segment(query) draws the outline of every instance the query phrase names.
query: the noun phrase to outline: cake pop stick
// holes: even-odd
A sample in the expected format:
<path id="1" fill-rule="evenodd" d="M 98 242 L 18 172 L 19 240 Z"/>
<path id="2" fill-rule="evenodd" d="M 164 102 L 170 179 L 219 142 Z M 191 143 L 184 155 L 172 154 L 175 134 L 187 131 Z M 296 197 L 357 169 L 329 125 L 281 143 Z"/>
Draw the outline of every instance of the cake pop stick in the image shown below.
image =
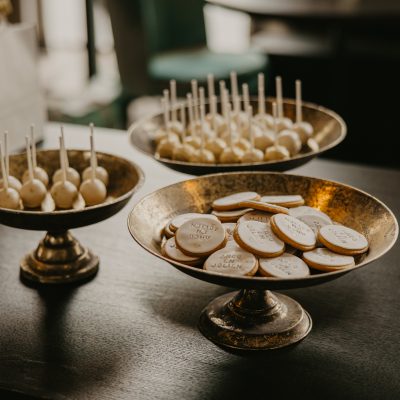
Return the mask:
<path id="1" fill-rule="evenodd" d="M 33 173 L 35 178 L 41 180 L 46 187 L 48 187 L 47 186 L 49 182 L 49 178 L 47 172 L 42 168 L 37 166 L 36 145 L 36 144 L 34 132 L 34 126 L 35 125 L 31 124 L 30 129 L 30 137 L 32 156 Z M 25 172 L 22 179 L 24 183 L 27 179 L 29 179 L 28 175 L 28 171 L 25 171 Z"/>
<path id="2" fill-rule="evenodd" d="M 224 140 L 220 138 L 216 135 L 210 139 L 206 143 L 206 149 L 212 152 L 216 158 L 218 158 L 226 146 L 226 144 Z M 214 94 L 210 99 L 211 119 L 212 128 L 215 133 L 219 132 L 219 126 L 217 122 L 216 114 L 217 106 L 217 98 Z"/>
<path id="3" fill-rule="evenodd" d="M 90 130 L 90 137 L 92 138 L 89 143 L 93 143 L 93 148 L 91 145 L 91 155 L 94 159 L 95 171 L 96 178 L 100 179 L 107 187 L 109 180 L 108 172 L 104 167 L 98 166 L 97 157 L 94 147 L 94 125 L 95 124 L 91 123 L 89 124 Z M 82 179 L 85 180 L 89 178 L 91 173 L 92 173 L 91 169 L 91 165 L 84 170 L 82 175 Z"/>
<path id="4" fill-rule="evenodd" d="M 221 80 L 219 82 L 219 92 L 220 96 L 221 106 L 222 108 L 222 104 L 224 93 L 225 93 L 226 85 L 225 81 Z M 225 109 L 221 108 L 221 114 L 224 115 L 224 110 Z"/>
<path id="5" fill-rule="evenodd" d="M 26 135 L 27 164 L 28 162 L 28 175 L 29 179 L 23 183 L 20 193 L 24 206 L 30 208 L 35 208 L 40 206 L 46 195 L 47 191 L 45 186 L 42 181 L 39 180 L 34 177 L 33 170 L 31 148 L 30 138 Z"/>
<path id="6" fill-rule="evenodd" d="M 273 120 L 272 116 L 266 113 L 265 106 L 265 78 L 263 73 L 259 73 L 258 76 L 258 114 L 254 117 L 254 121 L 258 124 L 264 129 L 270 129 L 273 124 Z"/>
<path id="7" fill-rule="evenodd" d="M 177 100 L 176 81 L 174 80 L 170 80 L 170 84 L 171 104 L 171 119 L 173 123 L 177 121 L 177 111 L 176 106 Z"/>
<path id="8" fill-rule="evenodd" d="M 96 178 L 95 158 L 94 154 L 92 153 L 90 161 L 91 161 L 91 174 L 90 178 L 85 180 L 81 185 L 79 190 L 84 199 L 86 204 L 90 206 L 96 205 L 102 203 L 106 198 L 107 193 L 106 188 L 104 184 L 100 179 Z M 90 140 L 91 148 L 94 148 L 93 137 L 91 135 Z"/>
<path id="9" fill-rule="evenodd" d="M 200 113 L 200 127 L 203 131 L 206 136 L 209 137 L 211 134 L 209 125 L 205 118 L 205 113 L 204 116 L 204 121 L 201 121 L 201 110 Z M 205 112 L 205 91 L 203 87 L 199 87 L 199 105 L 200 109 L 202 106 Z"/>
<path id="10" fill-rule="evenodd" d="M 255 147 L 255 141 L 253 125 L 253 118 L 252 113 L 253 115 L 253 110 L 251 105 L 249 105 L 247 109 L 248 121 L 248 127 L 250 142 L 250 148 L 244 153 L 241 161 L 244 163 L 258 162 L 262 161 L 264 157 L 264 153 L 260 150 L 256 148 Z"/>
<path id="11" fill-rule="evenodd" d="M 220 156 L 220 163 L 235 163 L 240 162 L 242 157 L 243 153 L 238 147 L 233 146 L 234 140 L 231 119 L 231 107 L 230 103 L 227 103 L 226 108 L 227 123 L 228 131 L 228 145 L 223 151 Z"/>
<path id="12" fill-rule="evenodd" d="M 207 76 L 208 94 L 209 102 L 211 108 L 211 100 L 211 99 L 215 94 L 214 82 L 214 78 L 213 74 L 208 74 Z M 210 113 L 211 111 L 211 109 L 210 108 Z"/>
<path id="13" fill-rule="evenodd" d="M 275 80 L 276 86 L 276 99 L 277 105 L 278 117 L 276 122 L 278 131 L 285 129 L 290 129 L 293 125 L 292 121 L 284 116 L 282 88 L 282 78 L 278 75 Z"/>
<path id="14" fill-rule="evenodd" d="M 6 130 L 4 133 L 4 150 L 5 168 L 5 172 L 4 172 L 7 176 L 8 186 L 13 188 L 14 189 L 18 192 L 19 192 L 22 186 L 21 182 L 15 177 L 11 175 L 10 174 L 9 160 L 8 145 L 8 133 Z M 3 180 L 0 180 L 0 188 L 4 187 L 3 186 Z"/>
<path id="15" fill-rule="evenodd" d="M 236 98 L 239 97 L 238 85 L 237 74 L 234 70 L 230 74 L 231 91 L 232 101 L 234 105 L 234 103 Z"/>
<path id="16" fill-rule="evenodd" d="M 2 174 L 2 178 L 3 186 L 0 190 L 0 208 L 14 209 L 18 209 L 20 204 L 20 197 L 18 191 L 9 185 L 8 174 L 6 169 L 6 165 L 4 159 L 1 142 L 0 144 L 0 166 Z"/>
<path id="17" fill-rule="evenodd" d="M 249 88 L 248 84 L 246 83 L 245 82 L 242 86 L 242 94 L 244 106 L 244 110 L 247 111 L 249 110 L 250 103 Z"/>
<path id="18" fill-rule="evenodd" d="M 205 129 L 206 131 L 205 118 L 205 108 L 204 104 L 200 104 L 200 115 L 201 129 L 200 128 L 201 137 L 200 135 L 201 143 L 200 148 L 196 162 L 197 161 L 201 163 L 205 163 L 210 164 L 215 163 L 215 158 L 213 153 L 205 148 L 206 138 Z"/>
<path id="19" fill-rule="evenodd" d="M 194 79 L 192 80 L 191 81 L 192 94 L 193 100 L 194 114 L 194 118 L 195 124 L 198 124 L 199 118 L 199 112 L 198 108 L 199 104 L 198 99 L 198 85 L 197 80 Z"/>
<path id="20" fill-rule="evenodd" d="M 307 142 L 312 136 L 314 132 L 312 125 L 310 123 L 303 121 L 302 114 L 302 85 L 300 80 L 296 80 L 295 84 L 296 92 L 296 122 L 293 126 L 293 130 L 297 132 L 303 145 L 307 143 Z M 311 147 L 316 147 L 313 142 Z"/>
<path id="21" fill-rule="evenodd" d="M 174 149 L 173 155 L 173 159 L 180 161 L 191 161 L 195 155 L 195 151 L 194 147 L 187 142 L 186 127 L 186 118 L 185 107 L 184 103 L 181 103 L 180 108 L 180 118 L 183 129 L 181 138 L 182 142 L 182 146 L 179 146 Z"/>

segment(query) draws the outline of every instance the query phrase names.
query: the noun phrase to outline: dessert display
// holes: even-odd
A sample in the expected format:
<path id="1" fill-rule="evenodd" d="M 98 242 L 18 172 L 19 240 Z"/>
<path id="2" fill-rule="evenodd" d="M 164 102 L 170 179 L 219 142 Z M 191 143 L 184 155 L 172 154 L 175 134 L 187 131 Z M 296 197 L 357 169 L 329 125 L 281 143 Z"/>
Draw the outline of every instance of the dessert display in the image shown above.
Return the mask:
<path id="1" fill-rule="evenodd" d="M 192 213 L 181 214 L 170 220 L 164 229 L 165 239 L 161 250 L 166 257 L 184 264 L 201 267 L 205 270 L 218 273 L 245 276 L 259 276 L 285 279 L 304 277 L 313 274 L 349 268 L 355 265 L 354 256 L 367 252 L 369 245 L 364 235 L 350 228 L 335 223 L 328 215 L 317 209 L 306 205 L 303 197 L 297 194 L 283 195 L 263 195 L 251 191 L 235 193 L 212 201 L 212 210 L 210 214 Z"/>

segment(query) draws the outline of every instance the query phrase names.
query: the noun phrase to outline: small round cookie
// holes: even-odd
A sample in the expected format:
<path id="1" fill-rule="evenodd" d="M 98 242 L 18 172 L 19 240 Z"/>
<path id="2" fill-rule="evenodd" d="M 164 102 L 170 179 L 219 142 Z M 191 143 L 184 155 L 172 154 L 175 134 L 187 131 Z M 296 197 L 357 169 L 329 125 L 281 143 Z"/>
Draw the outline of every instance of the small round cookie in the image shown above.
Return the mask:
<path id="1" fill-rule="evenodd" d="M 302 251 L 312 250 L 316 245 L 316 237 L 312 229 L 303 222 L 292 216 L 283 214 L 276 214 L 272 216 L 270 221 L 272 230 L 281 240 Z"/>
<path id="2" fill-rule="evenodd" d="M 309 251 L 303 253 L 303 259 L 311 268 L 322 271 L 327 272 L 335 271 L 343 269 L 352 267 L 355 265 L 354 258 L 351 256 L 341 255 L 333 252 L 328 249 L 324 248 L 316 248 L 316 249 Z"/>
<path id="3" fill-rule="evenodd" d="M 258 271 L 258 265 L 257 258 L 252 254 L 237 246 L 238 247 L 226 247 L 214 253 L 208 257 L 203 266 L 204 270 L 217 273 L 229 275 L 252 276 Z"/>
<path id="4" fill-rule="evenodd" d="M 192 213 L 184 213 L 186 214 L 181 214 L 171 219 L 169 226 L 170 230 L 174 232 L 181 226 L 186 222 L 190 220 L 195 218 L 202 217 L 209 218 L 214 220 L 218 219 L 216 217 L 210 214 Z"/>
<path id="5" fill-rule="evenodd" d="M 233 246 L 237 246 L 233 234 L 236 227 L 236 223 L 223 223 L 224 229 L 225 227 L 226 235 L 227 239 L 225 247 L 235 245 Z"/>
<path id="6" fill-rule="evenodd" d="M 279 213 L 288 214 L 289 210 L 288 208 L 273 204 L 258 201 L 254 200 L 249 200 L 251 201 L 244 201 L 238 204 L 242 207 L 246 207 L 270 213 L 275 214 Z"/>
<path id="7" fill-rule="evenodd" d="M 310 271 L 307 265 L 303 260 L 296 256 L 289 254 L 285 252 L 281 256 L 274 258 L 260 258 L 259 263 L 259 270 L 260 274 L 266 277 L 283 278 L 281 279 L 294 278 L 301 278 L 310 275 Z"/>
<path id="8" fill-rule="evenodd" d="M 331 250 L 339 254 L 352 255 L 362 254 L 368 250 L 369 245 L 365 236 L 354 230 L 344 226 L 331 224 L 333 225 L 326 225 L 319 230 L 318 237 L 321 243 Z"/>
<path id="9" fill-rule="evenodd" d="M 329 225 L 329 223 L 326 219 L 326 218 L 316 214 L 312 215 L 310 214 L 308 215 L 303 215 L 296 218 L 303 222 L 310 227 L 313 231 L 317 238 L 317 247 L 322 247 L 322 245 L 318 239 L 318 233 L 320 229 L 324 226 Z"/>
<path id="10" fill-rule="evenodd" d="M 234 238 L 238 245 L 247 251 L 262 257 L 276 257 L 280 255 L 285 251 L 285 243 L 277 237 L 272 231 L 270 225 L 266 223 L 255 221 L 246 221 L 236 225 L 234 233 Z"/>
<path id="11" fill-rule="evenodd" d="M 248 208 L 244 208 L 246 209 L 240 209 L 227 211 L 223 211 L 213 210 L 211 214 L 218 218 L 221 222 L 235 222 L 242 216 L 252 211 L 252 209 Z"/>
<path id="12" fill-rule="evenodd" d="M 317 215 L 326 220 L 327 223 L 331 224 L 332 222 L 331 218 L 326 214 L 321 211 L 320 210 L 313 207 L 305 206 L 300 206 L 298 207 L 290 208 L 289 211 L 289 215 L 290 215 L 297 218 L 301 216 L 308 215 Z"/>
<path id="13" fill-rule="evenodd" d="M 261 211 L 250 211 L 238 219 L 238 223 L 242 222 L 251 221 L 256 221 L 265 223 L 269 224 L 270 219 L 272 215 L 273 214 Z"/>
<path id="14" fill-rule="evenodd" d="M 248 191 L 250 192 L 241 192 L 237 193 L 217 199 L 212 203 L 213 209 L 218 210 L 230 210 L 239 208 L 243 207 L 238 207 L 238 203 L 248 200 L 257 200 L 261 197 L 257 194 L 259 193 Z"/>
<path id="15" fill-rule="evenodd" d="M 175 261 L 190 265 L 196 265 L 200 263 L 201 262 L 201 258 L 188 256 L 181 252 L 176 246 L 175 238 L 173 237 L 172 237 L 167 240 L 162 248 L 162 253 L 167 257 Z"/>
<path id="16" fill-rule="evenodd" d="M 289 208 L 301 206 L 305 203 L 304 198 L 300 195 L 266 195 L 261 197 L 260 201 L 272 204 L 274 204 Z"/>
<path id="17" fill-rule="evenodd" d="M 186 255 L 197 257 L 207 256 L 217 250 L 225 246 L 226 240 L 226 234 L 225 229 L 220 221 L 211 219 L 206 217 L 199 217 L 186 222 L 176 231 L 175 239 L 177 247 Z"/>

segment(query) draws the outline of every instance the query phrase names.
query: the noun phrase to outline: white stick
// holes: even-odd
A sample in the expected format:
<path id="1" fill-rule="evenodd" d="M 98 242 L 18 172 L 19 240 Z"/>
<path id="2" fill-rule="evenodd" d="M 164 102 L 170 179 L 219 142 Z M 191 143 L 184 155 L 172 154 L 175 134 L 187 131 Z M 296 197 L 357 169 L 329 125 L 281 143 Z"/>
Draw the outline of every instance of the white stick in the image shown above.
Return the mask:
<path id="1" fill-rule="evenodd" d="M 92 134 L 90 137 L 91 155 L 91 180 L 94 181 L 96 177 L 96 170 L 97 166 L 96 157 L 94 149 L 94 139 Z"/>
<path id="2" fill-rule="evenodd" d="M 213 74 L 208 74 L 207 76 L 208 92 L 208 96 L 210 104 L 210 108 L 211 106 L 211 99 L 215 94 L 214 82 L 214 78 Z"/>
<path id="3" fill-rule="evenodd" d="M 198 89 L 199 93 L 199 99 L 200 109 L 201 107 L 205 108 L 205 89 L 202 87 L 201 87 Z M 201 115 L 201 112 L 200 113 Z"/>
<path id="4" fill-rule="evenodd" d="M 169 113 L 168 104 L 165 98 L 165 96 L 161 101 L 163 110 L 164 124 L 166 128 L 167 134 L 169 137 L 170 135 L 170 126 Z"/>
<path id="5" fill-rule="evenodd" d="M 232 150 L 233 144 L 233 133 L 231 125 L 231 104 L 228 102 L 226 106 L 226 115 L 228 127 L 229 139 L 229 146 Z"/>
<path id="6" fill-rule="evenodd" d="M 194 79 L 192 80 L 191 81 L 192 95 L 193 99 L 194 115 L 194 119 L 196 123 L 199 119 L 198 100 L 198 85 L 197 80 Z"/>
<path id="7" fill-rule="evenodd" d="M 282 80 L 280 76 L 277 76 L 276 79 L 276 100 L 277 104 L 278 118 L 283 118 L 283 107 L 282 88 Z"/>
<path id="8" fill-rule="evenodd" d="M 261 116 L 265 114 L 265 83 L 264 74 L 259 72 L 258 77 L 258 112 Z"/>
<path id="9" fill-rule="evenodd" d="M 192 95 L 193 94 L 189 93 L 187 95 L 188 108 L 189 122 L 189 129 L 192 136 L 196 135 L 195 134 L 193 107 L 193 100 Z"/>
<path id="10" fill-rule="evenodd" d="M 214 94 L 210 99 L 211 121 L 212 119 L 212 129 L 213 129 L 215 133 L 217 133 L 216 118 L 217 99 L 217 98 Z"/>
<path id="11" fill-rule="evenodd" d="M 66 165 L 65 150 L 64 141 L 62 137 L 60 135 L 59 139 L 60 149 L 60 165 L 62 173 L 62 181 L 65 185 L 65 183 L 67 179 Z"/>
<path id="12" fill-rule="evenodd" d="M 34 177 L 33 172 L 32 160 L 31 147 L 30 140 L 28 136 L 26 136 L 26 141 L 27 159 L 28 164 L 29 180 L 32 181 L 33 181 Z"/>
<path id="13" fill-rule="evenodd" d="M 222 103 L 222 101 L 226 87 L 225 81 L 221 80 L 219 82 L 219 91 L 221 103 Z"/>
<path id="14" fill-rule="evenodd" d="M 2 176 L 3 182 L 3 186 L 5 190 L 8 190 L 9 186 L 8 179 L 8 175 L 6 169 L 1 143 L 0 144 L 0 156 Z"/>
<path id="15" fill-rule="evenodd" d="M 30 135 L 32 152 L 32 156 L 33 168 L 36 168 L 37 166 L 36 146 L 34 131 L 35 127 L 34 124 L 31 124 L 30 127 Z"/>
<path id="16" fill-rule="evenodd" d="M 252 119 L 253 109 L 251 105 L 250 104 L 247 108 L 248 122 L 249 130 L 250 142 L 252 151 L 254 148 L 254 133 L 252 127 Z"/>
<path id="17" fill-rule="evenodd" d="M 301 123 L 302 121 L 302 84 L 300 80 L 296 80 L 295 82 L 296 96 L 296 121 L 297 123 Z"/>
<path id="18" fill-rule="evenodd" d="M 8 131 L 5 131 L 4 134 L 4 149 L 5 167 L 5 172 L 8 178 L 9 174 L 10 176 L 9 169 L 9 161 L 8 144 Z"/>
<path id="19" fill-rule="evenodd" d="M 61 126 L 61 136 L 63 144 L 64 160 L 65 166 L 68 171 L 69 168 L 69 162 L 68 155 L 66 149 L 65 143 L 64 128 L 65 127 Z"/>
<path id="20" fill-rule="evenodd" d="M 202 105 L 200 105 L 200 113 L 201 131 L 201 152 L 205 151 L 204 150 L 205 142 L 205 108 L 204 104 Z"/>
<path id="21" fill-rule="evenodd" d="M 170 84 L 171 104 L 171 118 L 172 122 L 176 122 L 177 118 L 177 111 L 176 106 L 177 100 L 177 96 L 176 81 L 171 79 Z"/>
<path id="22" fill-rule="evenodd" d="M 235 100 L 235 98 L 239 96 L 238 88 L 238 84 L 237 75 L 235 71 L 232 71 L 230 74 L 231 91 L 232 101 L 233 103 Z"/>
<path id="23" fill-rule="evenodd" d="M 226 120 L 227 116 L 227 106 L 229 102 L 229 91 L 228 89 L 224 89 L 224 93 L 222 99 L 222 108 L 223 114 Z"/>
<path id="24" fill-rule="evenodd" d="M 248 84 L 244 83 L 242 86 L 242 94 L 244 105 L 244 111 L 248 112 L 247 111 L 250 105 L 249 87 Z"/>
<path id="25" fill-rule="evenodd" d="M 185 105 L 186 104 L 182 103 L 180 105 L 180 118 L 182 126 L 182 143 L 186 135 L 186 118 Z"/>
<path id="26" fill-rule="evenodd" d="M 91 157 L 93 157 L 93 161 L 95 166 L 95 170 L 96 170 L 98 165 L 97 160 L 97 155 L 95 151 L 94 138 L 94 124 L 92 123 L 89 124 L 90 129 L 91 145 Z M 92 144 L 93 141 L 93 146 Z"/>
<path id="27" fill-rule="evenodd" d="M 273 118 L 273 122 L 274 124 L 273 129 L 276 135 L 278 134 L 277 129 L 277 127 L 278 111 L 276 102 L 273 102 L 272 105 Z"/>
<path id="28" fill-rule="evenodd" d="M 240 98 L 237 96 L 236 96 L 233 101 L 234 109 L 234 113 L 237 120 L 237 123 L 239 123 L 240 104 Z"/>

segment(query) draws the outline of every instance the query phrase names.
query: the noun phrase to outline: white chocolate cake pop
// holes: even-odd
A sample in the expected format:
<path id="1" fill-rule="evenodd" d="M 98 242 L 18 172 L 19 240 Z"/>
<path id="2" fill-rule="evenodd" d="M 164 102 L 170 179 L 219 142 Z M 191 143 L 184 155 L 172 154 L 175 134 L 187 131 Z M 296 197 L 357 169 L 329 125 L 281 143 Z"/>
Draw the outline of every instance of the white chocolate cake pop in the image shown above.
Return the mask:
<path id="1" fill-rule="evenodd" d="M 201 104 L 200 107 L 201 130 L 201 145 L 195 157 L 195 161 L 201 163 L 211 164 L 215 163 L 215 157 L 213 153 L 205 148 L 205 109 L 203 104 Z"/>
<path id="2" fill-rule="evenodd" d="M 264 157 L 264 153 L 260 150 L 254 147 L 254 136 L 253 129 L 252 112 L 253 114 L 252 106 L 249 105 L 247 109 L 248 115 L 248 128 L 250 135 L 250 149 L 247 150 L 243 155 L 241 161 L 244 163 L 258 162 L 262 161 Z"/>
<path id="3" fill-rule="evenodd" d="M 71 182 L 67 180 L 67 171 L 65 159 L 65 154 L 63 146 L 63 142 L 62 137 L 59 138 L 60 146 L 60 162 L 62 175 L 61 180 L 55 182 L 52 187 L 50 193 L 54 200 L 56 207 L 60 209 L 68 209 L 72 208 L 72 206 L 78 195 L 78 191 L 75 185 Z"/>
<path id="4" fill-rule="evenodd" d="M 91 146 L 91 155 L 94 159 L 95 168 L 95 172 L 96 178 L 100 179 L 105 185 L 107 187 L 109 180 L 108 172 L 107 171 L 104 167 L 98 166 L 97 157 L 94 147 L 94 124 L 90 122 L 89 128 L 90 126 L 90 137 L 93 139 L 90 139 Z M 89 166 L 83 171 L 82 175 L 82 179 L 85 180 L 90 178 L 92 173 L 91 168 L 93 167 Z"/>
<path id="5" fill-rule="evenodd" d="M 35 178 L 38 179 L 43 182 L 43 183 L 47 188 L 47 186 L 49 182 L 49 178 L 47 172 L 42 168 L 37 165 L 36 146 L 35 138 L 34 133 L 34 126 L 33 123 L 30 127 L 30 137 L 32 156 L 33 169 L 33 173 Z M 30 171 L 26 170 L 23 175 L 22 179 L 23 183 L 29 179 L 29 172 Z"/>
<path id="6" fill-rule="evenodd" d="M 78 188 L 80 184 L 81 179 L 79 173 L 73 168 L 69 166 L 68 154 L 67 153 L 65 145 L 64 130 L 62 125 L 61 127 L 61 134 L 62 146 L 64 154 L 64 158 L 66 167 L 66 179 L 70 182 L 72 183 Z M 63 177 L 62 167 L 61 164 L 59 169 L 55 171 L 52 178 L 53 184 L 58 181 L 62 181 Z"/>
<path id="7" fill-rule="evenodd" d="M 176 104 L 177 100 L 176 95 L 176 81 L 171 79 L 170 83 L 170 87 L 171 91 L 169 92 L 166 88 L 163 92 L 165 101 L 167 105 L 168 112 L 171 111 L 171 115 L 169 119 L 169 125 L 168 127 L 170 132 L 175 134 L 179 136 L 182 132 L 183 128 L 181 124 L 177 119 L 177 115 Z M 169 93 L 171 94 L 171 100 L 169 97 Z"/>
<path id="8" fill-rule="evenodd" d="M 216 158 L 218 158 L 226 146 L 226 144 L 224 140 L 216 136 L 206 141 L 205 148 L 213 153 Z M 210 99 L 211 124 L 212 128 L 214 132 L 218 132 L 216 117 L 216 105 L 217 99 L 214 94 Z"/>
<path id="9" fill-rule="evenodd" d="M 294 131 L 289 129 L 285 129 L 281 131 L 280 131 L 275 142 L 279 145 L 286 147 L 290 154 L 292 156 L 296 155 L 301 149 L 302 144 L 298 134 Z"/>
<path id="10" fill-rule="evenodd" d="M 8 143 L 8 133 L 6 130 L 4 133 L 4 150 L 5 168 L 5 172 L 4 172 L 7 176 L 8 186 L 14 189 L 18 192 L 19 192 L 22 186 L 21 182 L 15 177 L 11 175 L 10 176 L 9 168 L 9 164 Z M 3 179 L 0 179 L 0 188 L 4 187 L 3 186 Z"/>
<path id="11" fill-rule="evenodd" d="M 275 80 L 276 84 L 276 101 L 277 105 L 278 117 L 275 123 L 276 123 L 277 131 L 278 132 L 285 129 L 291 129 L 293 123 L 289 118 L 285 117 L 284 118 L 283 105 L 282 84 L 282 78 L 278 75 Z"/>
<path id="12" fill-rule="evenodd" d="M 22 186 L 20 193 L 21 198 L 25 207 L 30 208 L 36 208 L 40 206 L 46 195 L 47 191 L 45 186 L 41 180 L 34 178 L 32 161 L 31 146 L 29 137 L 27 135 L 26 139 L 27 157 L 29 176 L 29 178 Z"/>
<path id="13" fill-rule="evenodd" d="M 201 142 L 200 138 L 197 135 L 197 134 L 194 121 L 193 106 L 193 101 L 192 94 L 188 93 L 187 96 L 189 123 L 188 130 L 190 134 L 189 136 L 186 136 L 184 140 L 186 144 L 190 145 L 194 148 L 196 149 L 200 148 Z"/>
<path id="14" fill-rule="evenodd" d="M 296 80 L 295 84 L 296 92 L 296 123 L 294 124 L 292 129 L 297 132 L 303 145 L 306 144 L 308 139 L 312 137 L 314 130 L 311 124 L 302 120 L 302 85 L 300 80 Z"/>
<path id="15" fill-rule="evenodd" d="M 271 129 L 273 126 L 273 119 L 271 115 L 266 113 L 265 106 L 265 79 L 263 73 L 259 73 L 258 76 L 258 113 L 255 115 L 254 120 L 255 123 L 260 125 L 263 129 Z"/>
<path id="16" fill-rule="evenodd" d="M 0 190 L 0 208 L 14 209 L 18 209 L 20 204 L 20 197 L 18 191 L 9 185 L 8 176 L 4 159 L 1 142 L 0 144 L 0 166 L 2 174 L 2 178 L 3 186 Z"/>
<path id="17" fill-rule="evenodd" d="M 284 147 L 276 143 L 272 146 L 268 147 L 265 151 L 265 154 L 264 159 L 267 161 L 271 161 L 289 159 L 290 155 L 289 151 Z M 277 133 L 277 116 L 278 114 L 277 109 L 277 105 L 274 101 L 273 106 L 274 128 L 276 135 Z"/>
<path id="18" fill-rule="evenodd" d="M 227 123 L 229 135 L 229 142 L 227 147 L 223 151 L 220 156 L 220 162 L 228 164 L 231 163 L 239 163 L 243 155 L 243 151 L 237 147 L 233 146 L 234 139 L 233 138 L 233 133 L 231 123 L 231 106 L 228 102 L 226 109 L 227 119 Z"/>
<path id="19" fill-rule="evenodd" d="M 183 127 L 182 137 L 181 138 L 182 142 L 182 146 L 176 146 L 178 147 L 174 150 L 172 159 L 179 161 L 185 161 L 187 162 L 192 160 L 195 156 L 195 148 L 189 144 L 185 143 L 186 135 L 186 117 L 184 104 L 181 104 L 180 109 L 180 115 L 181 123 Z"/>

